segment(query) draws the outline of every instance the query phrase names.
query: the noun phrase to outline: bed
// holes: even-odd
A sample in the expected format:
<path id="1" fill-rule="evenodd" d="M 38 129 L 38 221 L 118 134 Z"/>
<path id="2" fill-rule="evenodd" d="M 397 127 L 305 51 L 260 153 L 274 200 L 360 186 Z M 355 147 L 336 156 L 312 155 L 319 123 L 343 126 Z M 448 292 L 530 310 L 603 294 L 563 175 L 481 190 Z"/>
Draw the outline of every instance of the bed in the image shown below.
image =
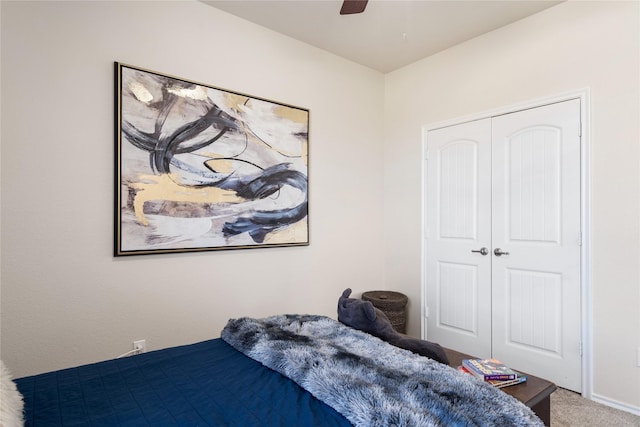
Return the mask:
<path id="1" fill-rule="evenodd" d="M 219 338 L 188 345 L 17 379 L 16 384 L 25 399 L 25 426 L 303 426 L 518 425 L 543 425 L 529 408 L 514 398 L 478 380 L 432 360 L 398 348 L 365 333 L 348 327 L 328 317 L 304 315 L 282 315 L 261 319 L 231 319 Z"/>

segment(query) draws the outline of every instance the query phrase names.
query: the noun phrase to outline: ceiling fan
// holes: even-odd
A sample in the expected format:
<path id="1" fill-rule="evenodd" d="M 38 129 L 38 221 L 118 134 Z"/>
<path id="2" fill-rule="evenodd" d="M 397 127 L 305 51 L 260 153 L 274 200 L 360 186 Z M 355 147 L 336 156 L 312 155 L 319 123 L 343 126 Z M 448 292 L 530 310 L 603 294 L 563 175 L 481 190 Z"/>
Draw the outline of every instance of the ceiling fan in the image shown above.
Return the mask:
<path id="1" fill-rule="evenodd" d="M 345 15 L 362 13 L 365 10 L 368 0 L 344 0 L 340 11 L 340 15 Z"/>

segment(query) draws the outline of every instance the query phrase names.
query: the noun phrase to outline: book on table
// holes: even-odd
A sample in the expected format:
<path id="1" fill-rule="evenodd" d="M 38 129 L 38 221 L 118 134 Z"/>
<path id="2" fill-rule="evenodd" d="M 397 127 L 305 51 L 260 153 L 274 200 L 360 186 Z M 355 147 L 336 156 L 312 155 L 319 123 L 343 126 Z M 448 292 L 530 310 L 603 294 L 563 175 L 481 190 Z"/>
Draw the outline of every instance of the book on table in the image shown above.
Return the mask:
<path id="1" fill-rule="evenodd" d="M 498 360 L 496 359 L 462 359 L 462 366 L 473 375 L 485 381 L 496 380 L 515 380 L 517 377 L 517 373 L 513 370 Z"/>
<path id="2" fill-rule="evenodd" d="M 509 380 L 486 380 L 484 381 L 497 388 L 501 388 L 522 383 L 527 381 L 527 376 L 519 372 L 515 371 L 517 378 Z M 464 373 L 475 377 L 475 375 L 473 374 L 462 365 L 457 367 L 457 370 Z"/>
<path id="3" fill-rule="evenodd" d="M 485 381 L 497 388 L 501 388 L 522 383 L 526 381 L 527 377 L 523 374 L 516 372 L 516 378 L 512 380 L 491 380 Z"/>

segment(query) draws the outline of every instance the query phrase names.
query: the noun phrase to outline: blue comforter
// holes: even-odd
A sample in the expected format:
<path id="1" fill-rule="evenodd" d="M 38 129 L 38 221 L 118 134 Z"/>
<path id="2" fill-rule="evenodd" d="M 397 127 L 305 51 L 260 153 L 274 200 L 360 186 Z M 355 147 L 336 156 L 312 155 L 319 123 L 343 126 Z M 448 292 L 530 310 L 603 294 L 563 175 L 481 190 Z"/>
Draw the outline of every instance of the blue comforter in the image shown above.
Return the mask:
<path id="1" fill-rule="evenodd" d="M 351 426 L 349 422 L 332 408 L 321 402 L 287 378 L 242 354 L 220 339 L 215 339 L 191 345 L 176 347 L 126 358 L 113 360 L 17 379 L 16 384 L 24 397 L 26 426 L 303 426 Z"/>

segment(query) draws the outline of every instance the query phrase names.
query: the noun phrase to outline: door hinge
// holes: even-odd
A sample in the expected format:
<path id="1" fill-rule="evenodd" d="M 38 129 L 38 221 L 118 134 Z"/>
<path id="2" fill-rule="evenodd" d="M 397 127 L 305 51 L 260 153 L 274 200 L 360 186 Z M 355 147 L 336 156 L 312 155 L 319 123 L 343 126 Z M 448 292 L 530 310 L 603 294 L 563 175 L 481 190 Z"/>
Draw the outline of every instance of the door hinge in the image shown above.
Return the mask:
<path id="1" fill-rule="evenodd" d="M 582 240 L 583 242 L 582 236 L 582 232 L 579 232 L 578 234 L 578 238 L 577 240 L 578 246 L 582 246 Z"/>
<path id="2" fill-rule="evenodd" d="M 424 309 L 424 317 L 427 318 L 429 317 L 429 313 L 428 315 L 429 311 L 428 306 L 425 306 Z"/>
<path id="3" fill-rule="evenodd" d="M 583 346 L 581 340 L 579 343 L 579 354 L 582 358 L 583 354 Z"/>

